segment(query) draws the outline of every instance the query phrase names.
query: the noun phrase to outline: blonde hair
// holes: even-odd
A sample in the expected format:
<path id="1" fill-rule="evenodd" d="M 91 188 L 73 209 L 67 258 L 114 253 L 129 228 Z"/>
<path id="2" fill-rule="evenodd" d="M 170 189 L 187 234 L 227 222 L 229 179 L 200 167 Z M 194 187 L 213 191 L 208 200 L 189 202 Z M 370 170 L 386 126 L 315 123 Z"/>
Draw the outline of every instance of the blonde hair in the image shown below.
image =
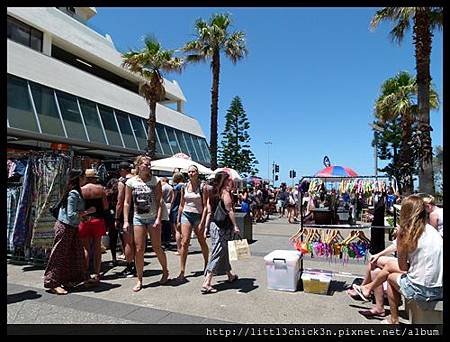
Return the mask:
<path id="1" fill-rule="evenodd" d="M 402 242 L 405 245 L 408 252 L 414 251 L 417 247 L 417 243 L 425 228 L 427 220 L 427 213 L 425 203 L 422 197 L 415 195 L 411 195 L 403 199 L 400 214 L 400 228 L 398 234 L 398 240 Z"/>
<path id="2" fill-rule="evenodd" d="M 135 163 L 134 164 L 136 169 L 138 169 L 138 168 L 142 163 L 144 159 L 148 159 L 151 163 L 151 157 L 146 155 L 140 155 L 135 159 Z"/>
<path id="3" fill-rule="evenodd" d="M 436 205 L 435 199 L 432 195 L 424 193 L 421 193 L 417 195 L 420 196 L 425 203 L 425 204 L 430 205 Z"/>

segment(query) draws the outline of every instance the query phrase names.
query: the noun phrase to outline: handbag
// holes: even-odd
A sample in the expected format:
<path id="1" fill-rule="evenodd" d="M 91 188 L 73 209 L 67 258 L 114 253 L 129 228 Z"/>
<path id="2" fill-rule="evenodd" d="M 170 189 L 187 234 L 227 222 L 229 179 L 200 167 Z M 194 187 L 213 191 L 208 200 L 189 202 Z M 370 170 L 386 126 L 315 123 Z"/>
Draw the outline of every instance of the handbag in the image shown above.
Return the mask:
<path id="1" fill-rule="evenodd" d="M 241 260 L 250 258 L 251 254 L 247 239 L 240 239 L 240 238 L 236 240 L 232 240 L 228 241 L 228 245 L 229 259 L 231 261 Z"/>
<path id="2" fill-rule="evenodd" d="M 52 216 L 56 219 L 58 219 L 59 211 L 60 207 L 62 206 L 62 202 L 63 198 L 60 199 L 60 200 L 51 207 L 50 206 L 49 210 Z"/>
<path id="3" fill-rule="evenodd" d="M 221 229 L 230 229 L 232 224 L 230 219 L 228 215 L 228 210 L 225 209 L 222 200 L 220 200 L 218 204 L 214 213 L 213 222 Z"/>

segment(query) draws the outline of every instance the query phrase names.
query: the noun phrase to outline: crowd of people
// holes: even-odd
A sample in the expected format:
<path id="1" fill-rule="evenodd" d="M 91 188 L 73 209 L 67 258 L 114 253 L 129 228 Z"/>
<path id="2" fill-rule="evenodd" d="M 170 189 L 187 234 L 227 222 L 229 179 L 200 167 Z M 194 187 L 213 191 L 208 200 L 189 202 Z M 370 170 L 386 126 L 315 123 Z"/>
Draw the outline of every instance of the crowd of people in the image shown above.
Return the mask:
<path id="1" fill-rule="evenodd" d="M 58 217 L 55 226 L 55 238 L 44 275 L 44 287 L 56 294 L 65 295 L 75 286 L 93 287 L 99 284 L 101 277 L 100 270 L 102 254 L 101 239 L 108 233 L 113 266 L 118 265 L 117 247 L 119 238 L 126 266 L 119 275 L 123 277 L 136 277 L 136 283 L 132 290 L 137 293 L 143 286 L 144 255 L 149 239 L 162 269 L 162 276 L 158 283 L 165 284 L 170 280 L 165 250 L 171 247 L 170 242 L 175 241 L 180 261 L 179 275 L 173 280 L 181 282 L 185 281 L 185 272 L 190 240 L 193 233 L 197 237 L 204 260 L 204 282 L 201 288 L 203 294 L 212 293 L 217 290 L 210 285 L 214 275 L 228 275 L 228 282 L 234 282 L 238 277 L 232 273 L 228 255 L 228 240 L 241 233 L 234 215 L 236 204 L 235 200 L 234 182 L 228 172 L 216 172 L 208 182 L 201 181 L 197 167 L 193 165 L 188 168 L 188 180 L 185 184 L 183 175 L 177 171 L 173 174 L 171 186 L 166 177 L 157 177 L 151 173 L 151 159 L 145 155 L 136 157 L 134 173 L 130 164 L 124 162 L 119 165 L 119 178 L 110 178 L 106 185 L 99 184 L 95 169 L 79 170 L 72 170 L 68 178 L 66 191 L 60 201 Z M 222 207 L 228 218 L 225 224 L 217 219 L 216 210 L 218 206 Z M 206 240 L 208 236 L 211 240 L 211 254 Z"/>
<path id="2" fill-rule="evenodd" d="M 149 239 L 161 267 L 162 276 L 158 283 L 165 284 L 170 280 L 166 252 L 175 241 L 176 251 L 180 261 L 178 274 L 174 280 L 181 282 L 185 281 L 186 266 L 191 237 L 196 234 L 204 261 L 204 280 L 201 287 L 201 294 L 218 292 L 212 285 L 213 275 L 227 275 L 229 283 L 237 280 L 238 276 L 232 273 L 228 255 L 228 241 L 241 232 L 234 214 L 236 207 L 249 214 L 254 222 L 264 222 L 272 214 L 287 218 L 289 223 L 296 223 L 302 214 L 307 221 L 313 209 L 324 205 L 333 206 L 333 196 L 310 196 L 304 192 L 304 202 L 300 205 L 300 195 L 298 187 L 287 187 L 284 183 L 276 190 L 263 183 L 238 190 L 230 174 L 224 171 L 217 172 L 206 181 L 200 179 L 199 172 L 195 164 L 188 168 L 188 178 L 186 182 L 182 173 L 174 172 L 170 185 L 167 177 L 156 177 L 151 170 L 151 159 L 144 154 L 136 158 L 133 173 L 131 165 L 125 162 L 120 164 L 118 177 L 109 179 L 106 185 L 99 184 L 95 169 L 73 170 L 69 174 L 66 191 L 61 200 L 55 228 L 55 238 L 44 276 L 44 286 L 53 293 L 61 295 L 66 294 L 75 286 L 97 287 L 101 279 L 100 269 L 102 256 L 101 239 L 108 232 L 113 266 L 118 265 L 117 247 L 120 238 L 125 267 L 120 276 L 137 278 L 132 291 L 137 292 L 143 288 L 144 255 Z M 424 194 L 414 194 L 401 200 L 394 195 L 390 200 L 401 205 L 400 220 L 394 242 L 383 250 L 372 250 L 364 279 L 361 285 L 355 284 L 347 292 L 350 297 L 367 300 L 373 296 L 376 305 L 369 310 L 360 310 L 361 315 L 385 317 L 384 294 L 386 290 L 391 312 L 389 323 L 395 324 L 399 323 L 398 310 L 401 294 L 407 299 L 426 301 L 441 299 L 443 292 L 443 209 L 436 206 L 433 196 Z M 226 220 L 220 217 L 221 212 L 225 213 Z M 210 237 L 210 249 L 207 242 Z"/>

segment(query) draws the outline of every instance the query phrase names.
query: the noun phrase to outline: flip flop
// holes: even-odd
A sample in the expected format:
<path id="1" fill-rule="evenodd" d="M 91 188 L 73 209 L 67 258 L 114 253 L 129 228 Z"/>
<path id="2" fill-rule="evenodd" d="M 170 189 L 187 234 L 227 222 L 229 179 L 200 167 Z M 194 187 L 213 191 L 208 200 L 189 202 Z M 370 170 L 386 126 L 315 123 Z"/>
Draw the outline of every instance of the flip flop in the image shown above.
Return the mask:
<path id="1" fill-rule="evenodd" d="M 51 288 L 50 291 L 51 293 L 59 295 L 67 295 L 68 293 L 69 292 L 60 287 L 56 287 L 58 288 Z"/>
<path id="2" fill-rule="evenodd" d="M 163 275 L 160 281 L 159 280 L 160 285 L 161 283 L 162 285 L 167 283 L 169 279 L 169 273 L 164 274 L 163 272 Z"/>
<path id="3" fill-rule="evenodd" d="M 386 313 L 385 312 L 381 313 L 374 312 L 370 310 L 359 310 L 358 312 L 362 315 L 366 317 L 366 318 L 377 317 L 386 317 Z"/>
<path id="4" fill-rule="evenodd" d="M 203 286 L 201 289 L 201 293 L 203 294 L 207 294 L 214 293 L 218 292 L 218 290 L 210 286 L 208 287 Z"/>
<path id="5" fill-rule="evenodd" d="M 361 286 L 356 284 L 353 284 L 352 287 L 361 298 L 365 301 L 371 301 L 363 294 Z"/>
<path id="6" fill-rule="evenodd" d="M 226 282 L 228 283 L 232 283 L 238 280 L 238 275 L 235 274 L 231 279 L 227 279 Z"/>

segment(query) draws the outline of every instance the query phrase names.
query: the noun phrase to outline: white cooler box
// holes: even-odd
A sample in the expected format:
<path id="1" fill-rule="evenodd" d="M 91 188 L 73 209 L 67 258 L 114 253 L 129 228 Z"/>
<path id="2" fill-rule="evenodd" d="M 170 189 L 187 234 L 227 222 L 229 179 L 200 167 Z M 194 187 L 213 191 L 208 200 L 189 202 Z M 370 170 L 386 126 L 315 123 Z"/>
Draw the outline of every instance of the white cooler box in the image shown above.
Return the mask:
<path id="1" fill-rule="evenodd" d="M 292 250 L 275 250 L 264 257 L 267 274 L 267 283 L 268 289 L 287 291 L 297 291 L 298 282 L 300 277 L 300 262 L 302 255 L 300 252 Z"/>

